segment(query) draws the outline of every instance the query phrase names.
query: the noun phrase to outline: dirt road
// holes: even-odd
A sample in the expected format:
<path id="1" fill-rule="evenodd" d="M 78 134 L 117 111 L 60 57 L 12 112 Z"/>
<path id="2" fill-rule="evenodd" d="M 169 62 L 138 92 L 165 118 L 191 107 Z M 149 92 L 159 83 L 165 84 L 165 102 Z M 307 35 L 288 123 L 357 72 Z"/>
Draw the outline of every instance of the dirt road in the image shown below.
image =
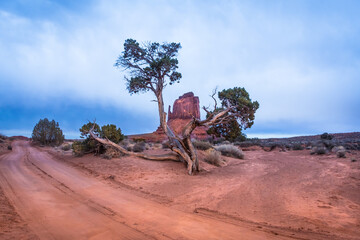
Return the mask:
<path id="1" fill-rule="evenodd" d="M 22 218 L 26 221 L 33 232 L 41 239 L 289 239 L 286 234 L 276 233 L 266 229 L 261 229 L 254 225 L 238 222 L 221 221 L 221 220 L 192 213 L 183 212 L 138 196 L 129 191 L 120 188 L 116 189 L 97 179 L 86 175 L 75 169 L 56 161 L 48 154 L 32 147 L 25 141 L 15 141 L 13 145 L 13 151 L 0 157 L 0 183 L 10 201 Z"/>

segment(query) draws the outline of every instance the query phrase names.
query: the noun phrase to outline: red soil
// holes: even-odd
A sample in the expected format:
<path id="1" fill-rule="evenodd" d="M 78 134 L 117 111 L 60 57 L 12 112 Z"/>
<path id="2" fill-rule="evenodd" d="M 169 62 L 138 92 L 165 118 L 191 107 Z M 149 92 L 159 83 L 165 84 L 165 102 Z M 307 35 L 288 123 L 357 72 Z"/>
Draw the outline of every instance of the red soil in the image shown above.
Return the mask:
<path id="1" fill-rule="evenodd" d="M 14 152 L 0 157 L 0 184 L 16 209 L 34 232 L 41 237 L 103 238 L 116 237 L 120 238 L 195 239 L 360 239 L 360 153 L 354 151 L 345 158 L 337 158 L 334 154 L 322 156 L 310 155 L 308 150 L 285 152 L 265 152 L 261 150 L 246 151 L 244 160 L 226 158 L 226 166 L 216 167 L 201 161 L 201 172 L 194 176 L 188 176 L 182 163 L 170 162 L 157 162 L 129 157 L 125 157 L 108 160 L 95 156 L 73 157 L 70 152 L 55 151 L 51 149 L 34 149 L 25 142 L 16 142 Z M 158 153 L 165 150 L 147 150 Z M 204 153 L 199 151 L 200 159 Z"/>

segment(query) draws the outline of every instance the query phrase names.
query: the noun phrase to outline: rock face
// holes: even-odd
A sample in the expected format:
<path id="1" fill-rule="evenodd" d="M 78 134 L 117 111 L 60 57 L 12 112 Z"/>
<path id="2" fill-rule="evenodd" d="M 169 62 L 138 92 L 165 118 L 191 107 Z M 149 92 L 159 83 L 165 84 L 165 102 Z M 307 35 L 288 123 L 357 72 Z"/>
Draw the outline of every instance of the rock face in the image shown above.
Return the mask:
<path id="1" fill-rule="evenodd" d="M 169 106 L 168 116 L 168 120 L 167 122 L 171 129 L 178 134 L 181 134 L 182 128 L 194 117 L 200 120 L 200 109 L 199 98 L 190 92 L 181 96 L 174 102 L 173 107 L 173 111 L 171 111 L 171 106 Z M 199 139 L 206 139 L 208 136 L 206 132 L 208 130 L 204 127 L 197 127 L 193 132 L 192 137 Z M 160 126 L 154 133 L 160 135 L 164 135 L 164 132 Z"/>
<path id="2" fill-rule="evenodd" d="M 178 98 L 174 103 L 173 108 L 173 112 L 171 112 L 171 108 L 169 105 L 168 118 L 168 122 L 169 120 L 178 119 L 190 119 L 194 116 L 195 118 L 200 119 L 200 115 L 199 98 L 195 96 L 192 92 L 188 92 L 190 93 L 186 93 Z"/>

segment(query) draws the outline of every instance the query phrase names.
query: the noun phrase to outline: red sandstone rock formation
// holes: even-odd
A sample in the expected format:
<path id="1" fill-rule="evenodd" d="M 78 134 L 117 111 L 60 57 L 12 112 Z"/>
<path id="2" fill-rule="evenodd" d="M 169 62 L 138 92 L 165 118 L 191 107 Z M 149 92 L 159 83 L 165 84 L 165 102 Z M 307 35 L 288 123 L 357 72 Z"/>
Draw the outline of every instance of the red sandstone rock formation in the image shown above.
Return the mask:
<path id="1" fill-rule="evenodd" d="M 200 119 L 200 111 L 199 98 L 190 92 L 179 97 L 174 103 L 173 107 L 173 111 L 171 113 L 171 108 L 169 105 L 168 118 L 168 124 L 175 133 L 180 134 L 183 128 L 190 120 L 193 117 Z M 206 139 L 208 136 L 206 132 L 208 130 L 204 127 L 199 127 L 194 130 L 193 134 L 192 134 L 194 138 L 201 139 Z M 153 133 L 160 135 L 165 135 L 161 127 L 160 127 Z"/>
<path id="2" fill-rule="evenodd" d="M 194 96 L 193 92 L 189 92 L 181 96 L 176 100 L 175 101 L 173 107 L 173 112 L 171 112 L 171 108 L 169 105 L 168 117 L 168 121 L 174 119 L 190 119 L 193 117 L 200 119 L 200 115 L 199 98 Z"/>

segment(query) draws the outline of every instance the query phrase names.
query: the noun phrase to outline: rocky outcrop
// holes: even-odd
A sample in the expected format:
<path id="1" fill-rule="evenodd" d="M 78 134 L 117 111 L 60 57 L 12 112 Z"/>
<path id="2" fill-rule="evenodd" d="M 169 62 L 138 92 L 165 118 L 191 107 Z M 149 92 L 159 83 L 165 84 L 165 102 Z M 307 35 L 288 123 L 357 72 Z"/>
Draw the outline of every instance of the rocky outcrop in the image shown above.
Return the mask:
<path id="1" fill-rule="evenodd" d="M 191 92 L 187 93 L 186 93 L 178 98 L 174 103 L 173 107 L 173 111 L 171 113 L 171 108 L 169 105 L 168 117 L 168 121 L 175 119 L 190 119 L 193 117 L 200 119 L 200 115 L 199 98 L 196 96 Z"/>
<path id="2" fill-rule="evenodd" d="M 168 120 L 167 122 L 170 127 L 175 133 L 180 134 L 184 126 L 194 117 L 200 120 L 200 109 L 199 98 L 190 92 L 181 96 L 174 102 L 173 107 L 173 111 L 171 111 L 171 106 L 169 106 L 168 116 Z M 205 139 L 209 137 L 206 132 L 208 128 L 202 127 L 197 127 L 193 132 L 192 137 L 199 139 Z M 165 136 L 164 132 L 160 126 L 154 133 L 157 135 L 163 135 Z"/>

